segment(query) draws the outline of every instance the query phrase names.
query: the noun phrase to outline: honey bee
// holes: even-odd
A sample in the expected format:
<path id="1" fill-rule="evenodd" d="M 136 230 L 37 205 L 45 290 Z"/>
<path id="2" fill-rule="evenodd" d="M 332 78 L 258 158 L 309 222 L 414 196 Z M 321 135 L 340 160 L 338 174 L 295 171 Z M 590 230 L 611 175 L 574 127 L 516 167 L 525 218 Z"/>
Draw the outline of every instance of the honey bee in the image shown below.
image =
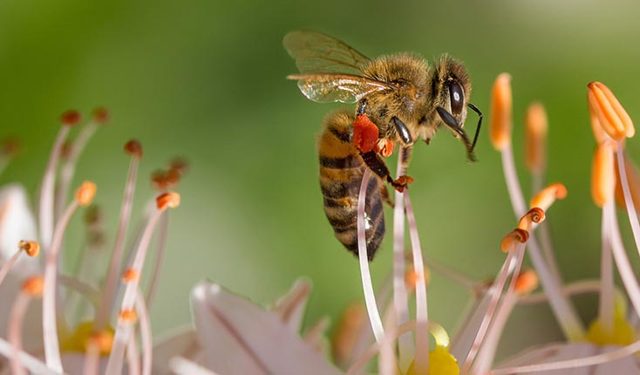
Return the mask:
<path id="1" fill-rule="evenodd" d="M 408 160 L 412 147 L 416 141 L 423 140 L 428 144 L 438 129 L 443 125 L 465 144 L 468 160 L 475 161 L 474 149 L 482 122 L 482 113 L 468 101 L 471 93 L 470 79 L 463 64 L 445 54 L 432 67 L 422 58 L 413 54 L 401 53 L 370 59 L 341 41 L 321 33 L 308 31 L 293 31 L 283 38 L 284 47 L 295 61 L 301 74 L 288 75 L 288 79 L 296 80 L 303 95 L 313 101 L 323 103 L 331 102 L 358 103 L 354 112 L 342 110 L 326 117 L 318 143 L 321 188 L 324 199 L 324 210 L 338 240 L 357 256 L 357 200 L 364 170 L 368 168 L 376 175 L 368 182 L 365 204 L 365 232 L 369 259 L 372 259 L 384 236 L 385 228 L 382 201 L 390 202 L 385 181 L 401 192 L 414 180 L 408 175 L 393 180 L 383 158 L 392 155 L 395 143 L 400 144 L 402 161 Z M 468 108 L 477 113 L 480 119 L 472 142 L 463 128 Z"/>

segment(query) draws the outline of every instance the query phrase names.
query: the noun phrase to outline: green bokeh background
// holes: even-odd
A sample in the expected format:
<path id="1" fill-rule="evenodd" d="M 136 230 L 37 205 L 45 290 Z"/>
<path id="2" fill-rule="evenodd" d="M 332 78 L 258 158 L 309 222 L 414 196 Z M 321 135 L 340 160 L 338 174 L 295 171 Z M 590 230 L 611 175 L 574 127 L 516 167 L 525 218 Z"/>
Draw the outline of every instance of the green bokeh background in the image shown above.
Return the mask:
<path id="1" fill-rule="evenodd" d="M 315 285 L 306 320 L 308 324 L 327 314 L 335 320 L 348 302 L 362 298 L 357 261 L 337 244 L 323 214 L 317 179 L 315 140 L 323 115 L 339 106 L 309 103 L 285 76 L 296 71 L 293 62 L 280 45 L 284 33 L 297 28 L 312 29 L 338 36 L 369 56 L 411 50 L 431 59 L 446 51 L 465 62 L 473 80 L 473 102 L 488 115 L 490 86 L 498 73 L 506 71 L 513 76 L 515 125 L 514 142 L 518 165 L 522 168 L 522 117 L 530 101 L 543 101 L 550 119 L 549 179 L 566 183 L 570 198 L 554 207 L 549 218 L 562 270 L 567 280 L 597 276 L 599 256 L 599 213 L 588 196 L 593 143 L 586 108 L 586 82 L 601 79 L 617 93 L 633 118 L 640 114 L 636 92 L 640 78 L 637 16 L 640 4 L 632 1 L 456 1 L 442 2 L 246 1 L 57 1 L 5 0 L 0 5 L 0 135 L 15 135 L 24 141 L 23 151 L 2 176 L 2 182 L 21 181 L 34 197 L 57 129 L 57 117 L 68 107 L 87 112 L 96 105 L 108 106 L 113 121 L 98 132 L 79 164 L 75 183 L 92 178 L 99 186 L 97 202 L 104 207 L 108 233 L 113 234 L 128 161 L 120 148 L 132 136 L 142 141 L 145 151 L 136 207 L 137 217 L 153 192 L 145 178 L 175 155 L 185 156 L 193 165 L 180 189 L 184 204 L 172 214 L 167 260 L 162 273 L 159 296 L 151 311 L 155 332 L 160 333 L 189 321 L 188 291 L 199 280 L 208 278 L 264 304 L 274 299 L 299 276 L 309 277 Z M 417 145 L 410 171 L 413 177 L 412 196 L 426 254 L 479 280 L 494 275 L 503 259 L 497 243 L 515 223 L 503 181 L 499 156 L 491 147 L 485 130 L 477 148 L 480 163 L 467 164 L 462 146 L 447 133 L 441 132 L 429 146 Z M 506 335 L 515 345 L 503 349 L 505 355 L 524 344 L 558 337 L 557 328 L 545 306 L 517 311 Z M 468 299 L 465 291 L 435 275 L 430 292 L 430 316 L 452 331 Z M 388 237 L 371 269 L 379 282 L 390 272 L 390 242 Z M 76 218 L 68 235 L 67 259 L 77 256 L 82 223 Z M 581 314 L 591 317 L 596 309 L 591 298 L 581 302 Z M 633 140 L 627 145 L 632 157 L 639 149 Z M 524 188 L 530 184 L 520 167 Z"/>

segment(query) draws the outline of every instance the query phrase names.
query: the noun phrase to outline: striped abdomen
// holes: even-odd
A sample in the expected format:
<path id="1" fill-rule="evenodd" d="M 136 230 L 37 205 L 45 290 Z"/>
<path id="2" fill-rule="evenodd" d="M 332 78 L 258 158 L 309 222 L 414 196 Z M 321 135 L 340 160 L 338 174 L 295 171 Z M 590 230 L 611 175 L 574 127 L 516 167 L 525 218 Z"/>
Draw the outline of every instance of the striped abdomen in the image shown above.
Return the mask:
<path id="1" fill-rule="evenodd" d="M 356 255 L 358 254 L 357 233 L 357 201 L 365 165 L 357 149 L 351 144 L 352 124 L 355 116 L 345 111 L 341 111 L 330 115 L 325 121 L 324 127 L 318 143 L 320 171 L 320 184 L 324 200 L 324 209 L 327 217 L 334 230 L 335 235 L 342 244 Z M 365 222 L 368 258 L 372 259 L 384 236 L 385 228 L 382 200 L 382 190 L 386 188 L 378 176 L 373 173 L 368 183 L 365 204 Z"/>

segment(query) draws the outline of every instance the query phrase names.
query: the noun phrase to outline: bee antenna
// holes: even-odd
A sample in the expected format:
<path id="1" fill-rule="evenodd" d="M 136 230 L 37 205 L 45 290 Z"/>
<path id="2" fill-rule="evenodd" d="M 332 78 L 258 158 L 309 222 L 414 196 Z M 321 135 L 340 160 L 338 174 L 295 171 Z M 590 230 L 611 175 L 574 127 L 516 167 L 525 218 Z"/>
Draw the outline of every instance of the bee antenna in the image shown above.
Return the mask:
<path id="1" fill-rule="evenodd" d="M 479 118 L 476 129 L 471 148 L 471 152 L 472 151 L 474 150 L 479 136 L 479 132 L 481 128 L 482 124 L 483 116 L 482 112 L 473 104 L 472 103 L 468 103 L 468 107 L 476 113 L 479 117 Z"/>

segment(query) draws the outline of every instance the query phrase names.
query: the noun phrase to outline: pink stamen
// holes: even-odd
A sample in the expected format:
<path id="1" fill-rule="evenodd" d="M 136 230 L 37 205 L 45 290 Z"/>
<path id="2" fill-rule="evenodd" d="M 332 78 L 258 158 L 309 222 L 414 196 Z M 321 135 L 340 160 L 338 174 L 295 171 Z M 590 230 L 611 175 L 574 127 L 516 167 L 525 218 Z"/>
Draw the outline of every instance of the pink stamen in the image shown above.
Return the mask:
<path id="1" fill-rule="evenodd" d="M 113 250 L 108 270 L 101 304 L 96 317 L 96 330 L 103 329 L 109 318 L 109 314 L 114 304 L 115 294 L 117 287 L 117 280 L 120 270 L 120 266 L 122 262 L 126 233 L 129 225 L 134 198 L 135 190 L 140 158 L 134 154 L 131 159 L 127 178 L 123 195 L 119 221 Z"/>
<path id="2" fill-rule="evenodd" d="M 629 345 L 606 353 L 567 360 L 537 364 L 497 369 L 490 372 L 490 375 L 502 375 L 524 373 L 548 371 L 557 371 L 567 369 L 573 369 L 604 364 L 618 360 L 634 354 L 640 350 L 640 340 Z"/>
<path id="3" fill-rule="evenodd" d="M 54 198 L 55 174 L 62 146 L 66 139 L 71 127 L 63 125 L 59 131 L 53 146 L 43 178 L 40 189 L 39 216 L 40 240 L 44 249 L 48 249 L 51 245 L 51 241 L 54 229 Z"/>
<path id="4" fill-rule="evenodd" d="M 367 168 L 365 168 L 359 193 L 357 207 L 357 236 L 359 260 L 365 303 L 368 313 L 371 326 L 376 342 L 380 343 L 384 337 L 384 330 L 376 302 L 376 298 L 373 289 L 368 259 L 367 250 L 365 228 L 365 205 L 367 184 L 371 176 L 371 171 Z"/>
<path id="5" fill-rule="evenodd" d="M 24 367 L 30 371 L 36 374 L 49 375 L 60 375 L 63 373 L 54 371 L 39 359 L 24 351 L 20 350 L 18 354 L 18 357 Z M 0 337 L 0 354 L 5 357 L 10 358 L 13 356 L 13 345 Z"/>
<path id="6" fill-rule="evenodd" d="M 378 364 L 380 375 L 396 375 L 397 366 L 394 345 L 396 333 L 395 335 L 396 324 L 394 316 L 394 311 L 388 308 L 385 319 L 385 328 L 386 326 L 385 336 L 380 345 L 380 352 Z"/>
<path id="7" fill-rule="evenodd" d="M 638 253 L 640 254 L 640 225 L 631 194 L 626 171 L 623 152 L 624 146 L 623 142 L 619 141 L 616 148 L 616 154 L 618 173 L 620 178 L 620 182 L 623 192 L 627 213 Z"/>
<path id="8" fill-rule="evenodd" d="M 98 371 L 100 356 L 100 349 L 97 343 L 93 341 L 90 341 L 87 346 L 84 363 L 83 370 L 83 375 L 97 375 Z"/>
<path id="9" fill-rule="evenodd" d="M 562 294 L 567 297 L 581 294 L 592 293 L 596 293 L 600 292 L 602 288 L 600 280 L 584 280 L 568 284 L 566 287 L 562 288 Z M 548 302 L 548 296 L 543 292 L 539 293 L 523 296 L 518 299 L 518 304 L 525 305 Z M 614 289 L 615 293 L 620 293 L 620 292 Z"/>
<path id="10" fill-rule="evenodd" d="M 131 375 L 140 375 L 141 373 L 139 358 L 138 348 L 136 340 L 135 335 L 132 334 L 129 339 L 126 352 L 127 356 L 128 372 Z"/>
<path id="11" fill-rule="evenodd" d="M 45 357 L 47 365 L 51 367 L 54 371 L 63 372 L 60 354 L 57 327 L 57 321 L 56 296 L 58 257 L 66 228 L 71 218 L 79 206 L 78 201 L 73 200 L 63 214 L 56 227 L 50 249 L 47 253 L 45 268 L 43 303 L 43 328 Z"/>
<path id="12" fill-rule="evenodd" d="M 11 269 L 15 264 L 19 258 L 22 251 L 20 248 L 16 253 L 9 258 L 0 268 L 0 285 L 1 285 L 4 279 Z"/>
<path id="13" fill-rule="evenodd" d="M 404 278 L 406 265 L 405 265 L 404 226 L 404 203 L 403 194 L 394 190 L 394 195 L 393 240 L 393 304 L 398 325 L 409 321 L 408 298 L 407 291 Z M 401 369 L 406 371 L 413 359 L 413 352 L 412 341 L 410 335 L 404 335 L 399 338 L 398 342 L 399 364 Z M 407 170 L 407 154 L 409 150 L 405 148 L 401 148 L 398 157 L 396 173 L 396 178 L 406 174 Z"/>
<path id="14" fill-rule="evenodd" d="M 22 350 L 22 340 L 21 335 L 23 322 L 23 318 L 26 312 L 31 299 L 31 296 L 23 291 L 21 291 L 18 295 L 11 310 L 10 316 L 7 329 L 9 341 L 12 346 L 11 365 L 12 373 L 18 375 L 27 374 L 19 358 L 19 354 Z"/>
<path id="15" fill-rule="evenodd" d="M 416 321 L 417 327 L 415 335 L 415 346 L 416 350 L 415 361 L 415 369 L 417 374 L 422 374 L 427 372 L 429 367 L 429 339 L 427 327 L 428 325 L 428 312 L 426 283 L 422 255 L 422 251 L 416 222 L 412 206 L 408 192 L 405 192 L 404 195 L 407 219 L 409 228 L 409 232 L 412 245 L 413 261 L 413 266 L 417 277 L 416 290 Z"/>
<path id="16" fill-rule="evenodd" d="M 132 322 L 126 321 L 120 317 L 118 322 L 112 351 L 107 365 L 106 374 L 111 374 L 115 375 L 120 373 L 122 368 L 125 347 L 129 341 L 129 337 L 132 332 Z M 136 271 L 138 274 L 142 274 L 142 268 L 154 229 L 159 219 L 166 209 L 158 209 L 153 212 L 144 230 L 134 256 L 133 262 L 129 268 Z M 126 282 L 123 299 L 121 305 L 121 311 L 127 311 L 132 310 L 134 305 L 139 283 L 139 278 Z"/>
<path id="17" fill-rule="evenodd" d="M 156 255 L 155 258 L 154 266 L 151 273 L 148 289 L 146 295 L 146 304 L 150 307 L 153 303 L 159 280 L 160 271 L 164 262 L 166 252 L 169 221 L 169 215 L 167 214 L 161 218 L 160 227 L 157 233 Z"/>
<path id="18" fill-rule="evenodd" d="M 606 332 L 612 333 L 614 328 L 614 320 L 615 300 L 614 292 L 615 288 L 611 244 L 611 240 L 604 210 L 602 213 L 601 234 L 602 238 L 601 267 L 600 277 L 601 285 L 598 312 L 599 320 Z"/>
<path id="19" fill-rule="evenodd" d="M 142 375 L 151 375 L 152 365 L 152 333 L 148 310 L 142 293 L 139 288 L 136 297 L 136 308 L 140 324 L 140 332 L 142 344 Z"/>

